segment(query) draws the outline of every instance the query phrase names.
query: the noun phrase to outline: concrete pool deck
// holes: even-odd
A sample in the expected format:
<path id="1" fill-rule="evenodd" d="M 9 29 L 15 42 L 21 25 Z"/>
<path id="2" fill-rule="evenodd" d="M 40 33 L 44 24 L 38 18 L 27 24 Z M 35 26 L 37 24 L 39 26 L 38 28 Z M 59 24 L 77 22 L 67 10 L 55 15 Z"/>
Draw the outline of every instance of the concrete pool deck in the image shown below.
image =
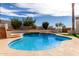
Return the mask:
<path id="1" fill-rule="evenodd" d="M 52 49 L 39 51 L 26 51 L 13 49 L 8 47 L 8 43 L 10 43 L 10 42 L 19 38 L 21 38 L 19 37 L 17 38 L 12 38 L 4 39 L 0 39 L 0 56 L 79 56 L 79 39 L 74 37 L 72 37 L 72 40 L 63 41 L 58 47 Z"/>

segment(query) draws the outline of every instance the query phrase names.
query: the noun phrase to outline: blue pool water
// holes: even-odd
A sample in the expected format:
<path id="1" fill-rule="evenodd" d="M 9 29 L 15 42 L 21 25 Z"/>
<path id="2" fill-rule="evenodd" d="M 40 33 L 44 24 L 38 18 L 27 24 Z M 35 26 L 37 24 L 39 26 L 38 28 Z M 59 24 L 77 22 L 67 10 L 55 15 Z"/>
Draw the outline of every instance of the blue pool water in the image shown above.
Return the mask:
<path id="1" fill-rule="evenodd" d="M 31 50 L 29 51 L 34 50 L 36 50 L 34 51 L 39 50 L 46 50 L 52 48 L 58 47 L 62 41 L 68 40 L 72 39 L 71 38 L 60 36 L 53 34 L 39 33 L 26 33 L 28 34 L 24 34 L 23 36 L 24 37 L 13 41 L 9 43 L 9 47 L 14 49 L 21 50 Z"/>

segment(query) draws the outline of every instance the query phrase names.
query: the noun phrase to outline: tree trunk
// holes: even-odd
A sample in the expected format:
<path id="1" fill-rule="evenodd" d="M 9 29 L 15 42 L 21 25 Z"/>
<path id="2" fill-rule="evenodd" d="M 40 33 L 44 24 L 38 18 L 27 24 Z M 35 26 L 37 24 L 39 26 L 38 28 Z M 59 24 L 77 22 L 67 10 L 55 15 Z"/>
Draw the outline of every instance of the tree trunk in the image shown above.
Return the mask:
<path id="1" fill-rule="evenodd" d="M 74 3 L 72 3 L 72 34 L 76 33 L 75 32 L 75 25 L 74 22 L 75 24 L 74 15 Z"/>

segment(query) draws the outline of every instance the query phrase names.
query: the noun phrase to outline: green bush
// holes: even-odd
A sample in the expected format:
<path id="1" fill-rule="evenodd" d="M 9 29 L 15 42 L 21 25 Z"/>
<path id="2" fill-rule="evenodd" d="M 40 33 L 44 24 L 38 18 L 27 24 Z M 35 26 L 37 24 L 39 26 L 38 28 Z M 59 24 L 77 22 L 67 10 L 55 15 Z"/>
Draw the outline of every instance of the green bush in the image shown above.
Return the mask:
<path id="1" fill-rule="evenodd" d="M 23 21 L 23 25 L 26 26 L 33 26 L 36 20 L 32 20 L 34 19 L 31 17 L 26 17 L 28 18 L 24 18 Z"/>
<path id="2" fill-rule="evenodd" d="M 13 18 L 12 20 L 11 18 L 11 24 L 14 29 L 19 29 L 21 26 L 22 22 L 17 18 Z"/>
<path id="3" fill-rule="evenodd" d="M 48 22 L 44 22 L 43 21 L 42 26 L 45 30 L 48 28 L 49 24 Z"/>

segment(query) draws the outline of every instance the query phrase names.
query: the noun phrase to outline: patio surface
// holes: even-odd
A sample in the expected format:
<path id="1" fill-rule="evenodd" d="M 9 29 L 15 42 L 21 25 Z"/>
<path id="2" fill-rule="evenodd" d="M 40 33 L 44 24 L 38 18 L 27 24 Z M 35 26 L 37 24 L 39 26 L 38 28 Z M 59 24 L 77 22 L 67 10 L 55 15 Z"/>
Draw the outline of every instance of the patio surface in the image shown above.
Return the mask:
<path id="1" fill-rule="evenodd" d="M 10 42 L 19 38 L 21 38 L 19 37 L 17 38 L 12 38 L 4 39 L 0 39 L 0 56 L 79 56 L 79 39 L 74 37 L 72 37 L 72 40 L 63 41 L 60 45 L 60 46 L 52 49 L 40 51 L 26 51 L 20 50 L 12 49 L 8 47 L 8 43 L 10 43 Z"/>

